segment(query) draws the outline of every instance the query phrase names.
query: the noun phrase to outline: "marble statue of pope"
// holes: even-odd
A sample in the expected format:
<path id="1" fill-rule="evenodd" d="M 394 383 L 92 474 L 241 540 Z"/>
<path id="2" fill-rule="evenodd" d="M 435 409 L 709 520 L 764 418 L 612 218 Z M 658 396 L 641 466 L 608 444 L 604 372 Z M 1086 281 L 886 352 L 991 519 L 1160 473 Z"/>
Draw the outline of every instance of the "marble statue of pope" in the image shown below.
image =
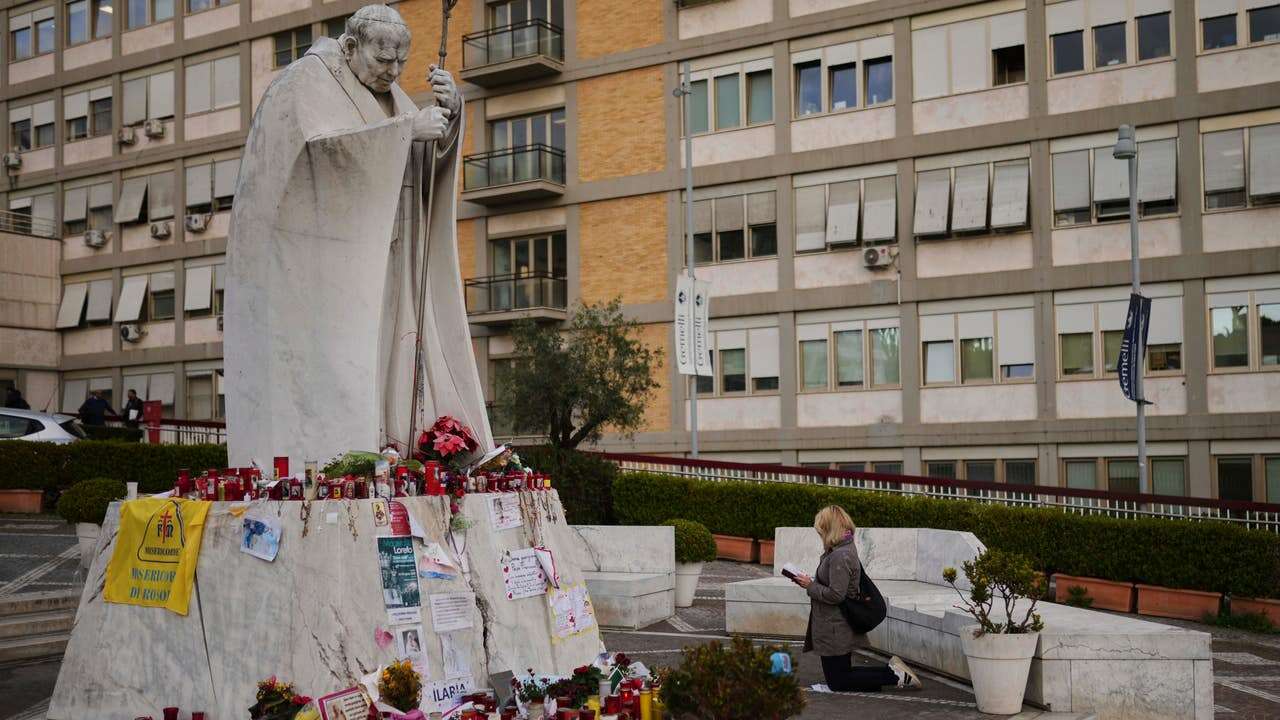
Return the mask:
<path id="1" fill-rule="evenodd" d="M 272 456 L 288 455 L 295 470 L 305 461 L 323 461 L 348 450 L 409 446 L 413 392 L 420 392 L 417 428 L 428 426 L 440 415 L 452 415 L 473 429 L 484 451 L 493 445 L 465 312 L 456 246 L 456 189 L 462 133 L 462 100 L 450 75 L 441 68 L 429 68 L 434 104 L 419 109 L 396 82 L 406 63 L 411 32 L 393 8 L 371 4 L 354 13 L 338 41 L 323 37 L 272 82 L 256 111 L 244 151 L 229 236 L 224 345 L 229 460 L 233 466 L 271 467 Z M 425 308 L 416 307 L 425 281 Z M 421 327 L 421 358 L 415 344 Z"/>

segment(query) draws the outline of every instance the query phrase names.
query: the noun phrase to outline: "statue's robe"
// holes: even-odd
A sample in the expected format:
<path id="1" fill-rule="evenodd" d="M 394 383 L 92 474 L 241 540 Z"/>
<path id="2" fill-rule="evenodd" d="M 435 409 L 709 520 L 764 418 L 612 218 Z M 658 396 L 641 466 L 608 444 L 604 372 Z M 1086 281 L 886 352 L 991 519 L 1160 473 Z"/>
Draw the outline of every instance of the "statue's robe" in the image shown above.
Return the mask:
<path id="1" fill-rule="evenodd" d="M 256 462 L 269 469 L 272 457 L 286 454 L 296 470 L 307 460 L 322 462 L 347 450 L 409 445 L 419 282 L 426 281 L 418 428 L 448 414 L 472 428 L 485 451 L 493 444 L 467 323 L 456 248 L 456 189 L 462 133 L 461 112 L 451 120 L 447 135 L 436 143 L 412 142 L 414 102 L 395 84 L 384 104 L 352 74 L 334 41 L 323 37 L 305 56 L 286 68 L 263 95 L 245 146 L 229 237 L 224 355 L 229 459 L 234 467 Z M 436 154 L 434 186 L 429 181 L 432 147 Z"/>

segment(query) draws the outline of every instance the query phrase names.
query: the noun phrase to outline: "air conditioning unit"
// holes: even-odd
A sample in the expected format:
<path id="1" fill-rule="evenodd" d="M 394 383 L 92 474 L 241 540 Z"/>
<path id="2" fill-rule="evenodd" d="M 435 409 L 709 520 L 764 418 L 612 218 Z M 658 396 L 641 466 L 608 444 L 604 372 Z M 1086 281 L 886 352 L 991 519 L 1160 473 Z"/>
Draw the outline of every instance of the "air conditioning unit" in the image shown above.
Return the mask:
<path id="1" fill-rule="evenodd" d="M 863 254 L 864 264 L 867 268 L 885 268 L 892 265 L 896 253 L 892 252 L 889 246 L 866 247 Z"/>
<path id="2" fill-rule="evenodd" d="M 224 329 L 224 315 L 217 315 L 217 330 L 221 333 Z"/>
<path id="3" fill-rule="evenodd" d="M 172 222 L 168 221 L 163 221 L 159 222 L 154 222 L 150 223 L 150 237 L 157 239 L 162 239 L 169 238 L 172 233 Z"/>
<path id="4" fill-rule="evenodd" d="M 120 335 L 123 342 L 134 343 L 140 342 L 145 334 L 144 330 L 138 323 L 126 323 L 120 325 Z"/>
<path id="5" fill-rule="evenodd" d="M 207 230 L 211 215 L 201 213 L 199 214 L 189 214 L 185 216 L 185 227 L 187 231 L 194 233 L 200 233 Z"/>
<path id="6" fill-rule="evenodd" d="M 149 119 L 144 123 L 143 130 L 145 135 L 150 138 L 162 138 L 165 133 L 165 128 L 163 122 L 158 119 Z"/>
<path id="7" fill-rule="evenodd" d="M 101 248 L 105 246 L 109 239 L 109 234 L 103 231 L 90 229 L 86 231 L 83 236 L 84 244 L 91 248 Z"/>
<path id="8" fill-rule="evenodd" d="M 136 128 L 132 127 L 123 127 L 118 132 L 117 136 L 118 142 L 122 145 L 134 145 L 137 141 Z"/>
<path id="9" fill-rule="evenodd" d="M 20 168 L 22 164 L 22 157 L 20 153 L 15 151 L 16 152 L 5 153 L 3 156 L 3 163 L 6 168 L 15 170 Z"/>

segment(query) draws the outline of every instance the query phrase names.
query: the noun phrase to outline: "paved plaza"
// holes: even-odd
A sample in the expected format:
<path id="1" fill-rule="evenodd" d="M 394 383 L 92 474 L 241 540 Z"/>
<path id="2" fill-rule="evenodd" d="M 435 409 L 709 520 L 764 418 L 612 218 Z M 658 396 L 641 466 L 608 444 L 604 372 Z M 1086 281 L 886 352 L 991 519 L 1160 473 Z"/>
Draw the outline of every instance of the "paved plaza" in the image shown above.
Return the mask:
<path id="1" fill-rule="evenodd" d="M 610 651 L 622 651 L 652 667 L 678 663 L 681 648 L 726 637 L 723 596 L 725 583 L 770 575 L 769 567 L 720 561 L 705 566 L 694 607 L 679 610 L 674 618 L 638 631 L 605 631 L 605 642 Z M 60 591 L 74 589 L 80 581 L 74 531 L 57 517 L 0 516 L 0 600 L 22 593 Z M 1220 720 L 1280 719 L 1280 636 L 1263 636 L 1213 627 L 1216 717 Z M 828 694 L 806 691 L 807 707 L 801 718 L 841 720 L 960 719 L 988 717 L 978 714 L 971 689 L 962 683 L 927 672 L 922 674 L 926 689 L 919 692 L 888 692 L 877 694 Z M 0 664 L 0 720 L 33 720 L 43 717 L 43 709 L 53 691 L 60 663 L 56 660 Z M 804 687 L 823 682 L 816 656 L 802 654 L 797 672 Z M 1023 720 L 1082 720 L 1088 716 L 1045 713 L 1029 706 L 1017 717 Z M 857 660 L 866 663 L 876 662 L 879 658 L 869 651 Z M 1175 623 L 1205 631 L 1208 627 L 1190 623 Z M 799 650 L 799 643 L 785 642 L 790 649 Z"/>

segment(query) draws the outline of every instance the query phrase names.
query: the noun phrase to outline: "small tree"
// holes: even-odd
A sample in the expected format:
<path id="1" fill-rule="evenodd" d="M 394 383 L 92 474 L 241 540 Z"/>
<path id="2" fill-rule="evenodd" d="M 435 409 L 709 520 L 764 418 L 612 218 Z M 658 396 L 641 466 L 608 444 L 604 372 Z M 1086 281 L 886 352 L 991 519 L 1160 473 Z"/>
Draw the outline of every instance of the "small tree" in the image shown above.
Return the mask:
<path id="1" fill-rule="evenodd" d="M 659 385 L 652 376 L 662 363 L 660 352 L 647 347 L 637 337 L 639 324 L 624 317 L 619 298 L 606 304 L 596 303 L 576 307 L 566 329 L 537 324 L 528 319 L 517 322 L 512 331 L 515 358 L 497 378 L 497 394 L 509 421 L 520 431 L 545 432 L 553 445 L 572 449 L 585 441 L 597 441 L 606 426 L 620 433 L 631 433 L 641 425 L 646 398 Z"/>

